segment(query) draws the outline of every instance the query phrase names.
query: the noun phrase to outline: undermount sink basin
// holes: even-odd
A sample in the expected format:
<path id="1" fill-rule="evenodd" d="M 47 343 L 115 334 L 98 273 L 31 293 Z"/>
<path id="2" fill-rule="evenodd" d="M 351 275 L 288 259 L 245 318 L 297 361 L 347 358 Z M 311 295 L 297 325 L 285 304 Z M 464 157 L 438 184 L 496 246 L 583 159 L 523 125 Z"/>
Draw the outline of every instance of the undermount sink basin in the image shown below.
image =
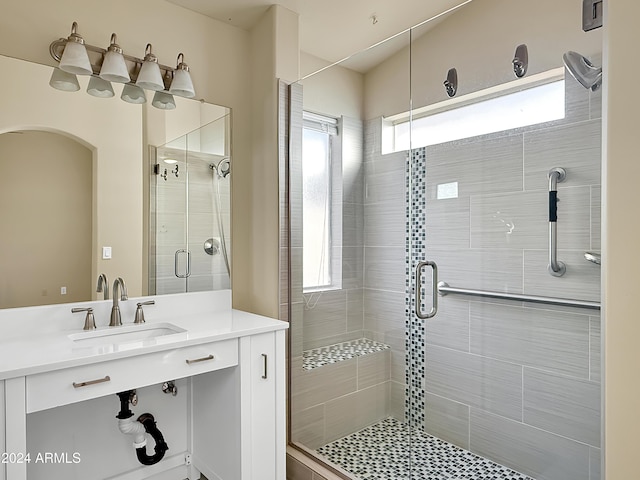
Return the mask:
<path id="1" fill-rule="evenodd" d="M 176 336 L 182 336 L 186 337 L 186 330 L 169 323 L 130 325 L 115 327 L 107 327 L 85 332 L 72 334 L 68 336 L 78 347 L 106 347 L 111 346 L 118 350 L 162 343 L 177 340 Z"/>

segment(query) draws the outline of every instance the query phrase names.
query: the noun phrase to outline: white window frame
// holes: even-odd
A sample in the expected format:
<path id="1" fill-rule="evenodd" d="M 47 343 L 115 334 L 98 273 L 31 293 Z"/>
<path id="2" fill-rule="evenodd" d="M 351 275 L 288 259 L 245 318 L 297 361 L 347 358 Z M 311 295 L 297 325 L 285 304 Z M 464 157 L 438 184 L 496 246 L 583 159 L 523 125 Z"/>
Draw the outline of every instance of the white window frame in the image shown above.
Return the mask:
<path id="1" fill-rule="evenodd" d="M 328 242 L 327 249 L 326 265 L 328 272 L 329 281 L 321 285 L 304 285 L 304 269 L 303 273 L 303 293 L 340 289 L 342 284 L 342 258 L 341 251 L 342 229 L 342 174 L 340 120 L 335 118 L 320 114 L 303 111 L 303 131 L 307 129 L 328 134 L 328 168 L 330 175 L 328 181 L 327 210 L 329 214 L 327 238 Z M 303 232 L 305 222 L 303 217 Z"/>
<path id="2" fill-rule="evenodd" d="M 419 108 L 383 119 L 382 153 L 390 153 L 442 143 L 563 119 L 565 115 L 564 86 L 564 68 L 558 68 L 534 75 L 427 106 Z M 537 108 L 537 102 L 531 100 L 531 94 L 547 95 L 552 102 L 551 107 Z M 482 122 L 472 121 L 479 115 L 473 115 L 473 111 L 482 111 Z M 523 105 L 530 107 L 520 111 Z"/>

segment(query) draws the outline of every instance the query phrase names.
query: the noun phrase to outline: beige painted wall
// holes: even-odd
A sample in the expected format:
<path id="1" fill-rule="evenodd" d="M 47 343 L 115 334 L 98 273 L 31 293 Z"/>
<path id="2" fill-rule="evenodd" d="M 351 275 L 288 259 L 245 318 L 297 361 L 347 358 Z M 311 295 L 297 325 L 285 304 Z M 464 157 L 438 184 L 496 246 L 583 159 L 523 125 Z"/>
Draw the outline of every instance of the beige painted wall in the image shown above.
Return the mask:
<path id="1" fill-rule="evenodd" d="M 92 199 L 92 151 L 66 136 L 47 132 L 26 131 L 19 133 L 7 133 L 0 135 L 0 223 L 2 230 L 0 237 L 0 308 L 7 308 L 58 303 L 86 301 L 92 299 L 91 259 Z M 66 287 L 66 294 L 61 294 L 61 287 Z"/>
<path id="2" fill-rule="evenodd" d="M 298 15 L 278 5 L 273 5 L 251 31 L 252 59 L 251 87 L 253 130 L 251 173 L 253 179 L 250 184 L 244 183 L 236 188 L 249 198 L 252 211 L 256 213 L 253 222 L 253 233 L 244 252 L 251 251 L 254 256 L 250 280 L 251 296 L 247 308 L 256 313 L 278 318 L 279 310 L 279 207 L 278 108 L 277 78 L 291 82 L 297 78 L 299 73 L 298 44 Z M 239 207 L 234 197 L 233 209 L 235 215 Z"/>
<path id="3" fill-rule="evenodd" d="M 640 64 L 629 60 L 636 55 L 639 38 L 637 20 L 640 16 L 640 3 L 621 0 L 608 0 L 606 16 L 604 83 L 603 95 L 605 140 L 604 148 L 605 156 L 603 175 L 603 272 L 604 318 L 603 330 L 604 344 L 604 414 L 605 480 L 624 480 L 638 477 L 637 450 L 640 427 L 640 347 L 640 323 L 638 319 L 638 292 L 640 288 L 640 257 L 636 254 L 640 240 L 640 222 L 636 211 L 640 202 L 638 148 L 638 112 L 640 108 L 640 97 L 634 94 L 634 84 L 632 80 L 640 75 Z"/>
<path id="4" fill-rule="evenodd" d="M 345 116 L 362 119 L 364 114 L 364 75 L 353 70 L 336 65 L 300 81 L 304 89 L 304 106 L 305 110 L 336 117 Z M 300 58 L 301 64 L 301 72 L 303 76 L 315 72 L 330 65 L 328 62 L 307 53 L 301 52 Z"/>
<path id="5" fill-rule="evenodd" d="M 27 2 L 3 2 L 0 18 L 0 54 L 51 65 L 55 62 L 48 54 L 48 45 L 55 39 L 68 36 L 72 21 L 79 22 L 79 32 L 89 44 L 106 47 L 112 32 L 118 33 L 118 43 L 131 55 L 142 57 L 146 43 L 151 43 L 161 63 L 172 66 L 179 52 L 183 52 L 188 63 L 198 96 L 210 103 L 228 106 L 233 109 L 232 146 L 234 158 L 233 184 L 249 186 L 253 181 L 253 171 L 250 167 L 251 157 L 250 35 L 245 31 L 163 1 L 150 0 L 95 2 L 31 0 Z M 251 240 L 254 214 L 246 188 L 233 188 L 234 213 L 233 218 L 233 285 L 234 305 L 244 308 L 251 307 L 250 297 L 252 262 Z"/>

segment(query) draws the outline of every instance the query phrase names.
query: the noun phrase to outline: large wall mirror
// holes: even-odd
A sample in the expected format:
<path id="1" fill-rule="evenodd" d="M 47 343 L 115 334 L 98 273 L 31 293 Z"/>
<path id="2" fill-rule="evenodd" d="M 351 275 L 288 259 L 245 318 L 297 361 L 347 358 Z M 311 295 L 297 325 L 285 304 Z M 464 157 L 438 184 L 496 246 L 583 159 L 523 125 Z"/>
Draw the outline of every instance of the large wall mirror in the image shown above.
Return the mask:
<path id="1" fill-rule="evenodd" d="M 119 100 L 121 86 L 115 84 L 116 98 L 94 98 L 86 93 L 86 77 L 79 92 L 62 92 L 48 86 L 52 67 L 0 56 L 0 69 L 10 73 L 0 78 L 0 89 L 3 93 L 0 123 L 0 308 L 8 308 L 96 300 L 104 297 L 96 291 L 97 277 L 104 272 L 111 284 L 119 276 L 125 280 L 130 298 L 145 295 L 230 288 L 230 108 L 176 97 L 176 110 L 157 110 L 149 104 L 135 105 Z"/>

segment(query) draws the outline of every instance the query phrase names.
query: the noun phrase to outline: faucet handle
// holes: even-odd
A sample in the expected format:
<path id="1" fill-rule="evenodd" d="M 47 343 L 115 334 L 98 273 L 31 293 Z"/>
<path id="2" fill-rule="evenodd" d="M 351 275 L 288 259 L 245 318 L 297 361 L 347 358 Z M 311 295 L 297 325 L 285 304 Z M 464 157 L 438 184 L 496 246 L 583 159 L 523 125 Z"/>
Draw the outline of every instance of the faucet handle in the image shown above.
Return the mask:
<path id="1" fill-rule="evenodd" d="M 134 324 L 138 324 L 145 323 L 144 313 L 142 307 L 144 305 L 154 305 L 156 301 L 152 300 L 149 300 L 151 301 L 148 301 L 137 303 L 137 308 L 135 313 L 135 317 Z"/>
<path id="2" fill-rule="evenodd" d="M 86 312 L 85 322 L 83 330 L 91 330 L 96 329 L 95 320 L 93 312 L 93 308 L 83 308 L 75 307 L 70 310 L 74 313 L 82 312 Z"/>

